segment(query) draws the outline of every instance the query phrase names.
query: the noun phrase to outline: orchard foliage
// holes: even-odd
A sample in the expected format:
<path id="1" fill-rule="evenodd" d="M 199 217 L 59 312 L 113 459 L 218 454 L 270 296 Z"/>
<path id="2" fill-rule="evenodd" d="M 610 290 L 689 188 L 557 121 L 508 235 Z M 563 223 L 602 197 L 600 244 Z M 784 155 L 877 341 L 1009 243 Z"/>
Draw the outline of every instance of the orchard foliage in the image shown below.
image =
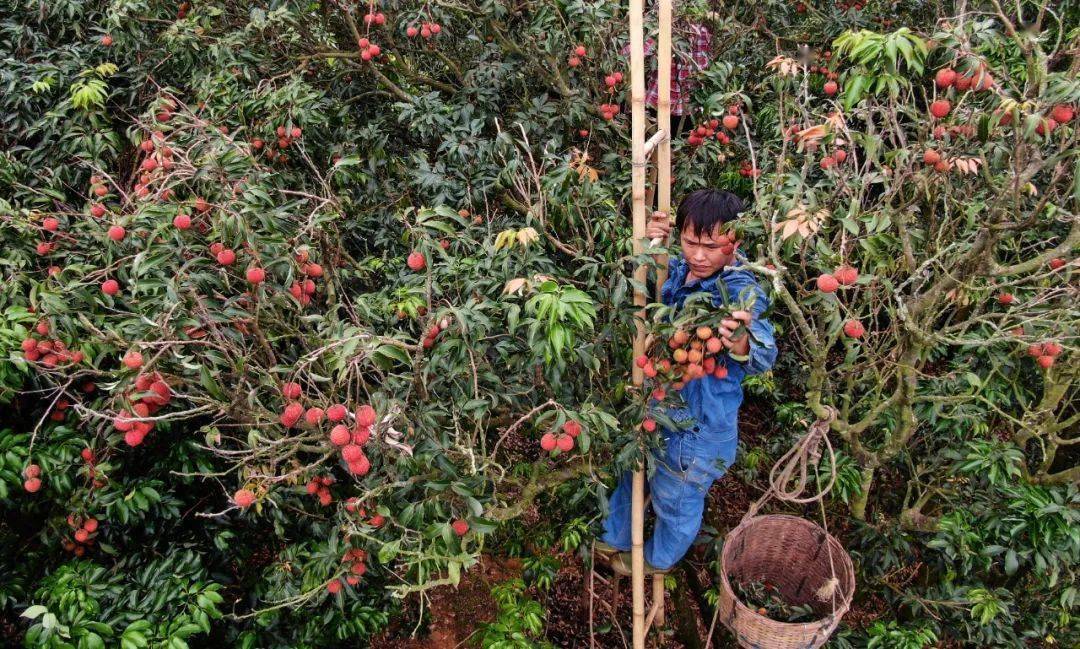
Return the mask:
<path id="1" fill-rule="evenodd" d="M 642 423 L 665 417 L 630 385 L 634 263 L 629 218 L 629 84 L 624 7 L 606 2 L 157 3 L 0 0 L 0 393 L 1 605 L 27 647 L 317 646 L 366 641 L 437 587 L 456 584 L 482 553 L 514 553 L 527 535 L 584 552 L 614 470 L 633 465 Z M 770 295 L 782 353 L 774 372 L 747 380 L 746 391 L 776 414 L 768 439 L 743 449 L 732 474 L 760 490 L 770 465 L 811 421 L 834 407 L 838 481 L 827 511 L 857 561 L 860 602 L 881 602 L 868 624 L 853 619 L 832 642 L 844 647 L 1069 645 L 1078 641 L 1075 584 L 1080 547 L 1077 329 L 1079 14 L 1069 3 L 792 3 L 768 0 L 710 9 L 704 1 L 677 3 L 680 14 L 713 29 L 713 62 L 697 76 L 690 127 L 674 141 L 674 197 L 704 185 L 738 190 L 751 206 L 738 225 L 739 250 Z M 498 589 L 499 617 L 481 631 L 492 643 L 515 633 L 543 643 L 543 607 L 515 581 Z M 648 379 L 645 392 L 674 405 L 679 392 L 666 375 Z M 551 557 L 531 558 L 531 588 L 550 586 Z M 655 304 L 646 316 L 657 337 L 670 335 Z"/>

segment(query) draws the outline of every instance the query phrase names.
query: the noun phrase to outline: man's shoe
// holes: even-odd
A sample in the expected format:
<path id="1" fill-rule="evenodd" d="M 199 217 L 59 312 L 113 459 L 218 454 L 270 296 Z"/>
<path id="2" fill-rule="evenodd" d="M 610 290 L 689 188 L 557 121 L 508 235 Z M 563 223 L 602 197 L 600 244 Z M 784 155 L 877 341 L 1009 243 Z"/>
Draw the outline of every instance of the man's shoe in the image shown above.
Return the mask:
<path id="1" fill-rule="evenodd" d="M 610 564 L 613 571 L 619 575 L 628 576 L 632 574 L 631 565 L 632 567 L 632 556 L 630 552 L 620 552 L 612 558 Z M 646 560 L 644 563 L 644 571 L 645 575 L 660 574 L 664 575 L 669 573 L 671 569 L 660 569 L 653 566 Z"/>
<path id="2" fill-rule="evenodd" d="M 602 560 L 610 560 L 612 556 L 618 554 L 621 550 L 598 539 L 594 543 L 594 554 L 599 556 Z"/>

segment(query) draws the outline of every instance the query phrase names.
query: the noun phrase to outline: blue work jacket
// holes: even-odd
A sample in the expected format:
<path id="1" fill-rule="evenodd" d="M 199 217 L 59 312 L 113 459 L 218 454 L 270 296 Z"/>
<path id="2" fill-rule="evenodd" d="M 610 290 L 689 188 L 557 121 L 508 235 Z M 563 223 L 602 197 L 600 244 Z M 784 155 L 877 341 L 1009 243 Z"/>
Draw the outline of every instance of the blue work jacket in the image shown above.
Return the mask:
<path id="1" fill-rule="evenodd" d="M 705 435 L 714 439 L 725 439 L 737 435 L 737 421 L 738 411 L 743 399 L 742 381 L 745 376 L 766 372 L 774 365 L 777 355 L 773 324 L 761 316 L 769 305 L 769 300 L 754 274 L 737 261 L 705 279 L 695 279 L 687 284 L 688 265 L 682 255 L 671 255 L 669 263 L 669 275 L 661 290 L 661 300 L 666 305 L 681 308 L 688 295 L 701 291 L 712 292 L 714 306 L 723 306 L 723 296 L 718 284 L 723 283 L 729 299 L 736 302 L 742 294 L 752 292 L 757 295 L 751 310 L 749 359 L 744 362 L 735 361 L 724 353 L 718 356 L 730 370 L 725 378 L 719 379 L 710 374 L 688 382 L 679 392 L 686 404 L 686 408 L 672 408 L 665 413 L 682 426 L 690 426 L 700 435 Z M 687 417 L 694 421 L 682 423 Z"/>

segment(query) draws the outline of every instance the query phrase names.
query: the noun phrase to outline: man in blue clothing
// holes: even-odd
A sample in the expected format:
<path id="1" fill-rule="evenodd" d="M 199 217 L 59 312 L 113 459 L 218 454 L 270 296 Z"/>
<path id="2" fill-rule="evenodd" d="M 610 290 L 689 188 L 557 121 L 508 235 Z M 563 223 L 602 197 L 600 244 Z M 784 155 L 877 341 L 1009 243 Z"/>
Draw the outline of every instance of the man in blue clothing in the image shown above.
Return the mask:
<path id="1" fill-rule="evenodd" d="M 717 240 L 744 209 L 742 201 L 730 192 L 705 189 L 688 194 L 678 207 L 675 225 L 680 235 L 682 255 L 670 257 L 668 278 L 660 292 L 664 304 L 681 307 L 689 295 L 704 290 L 712 294 L 714 306 L 723 307 L 724 293 L 733 300 L 751 293 L 756 296 L 749 310 L 737 310 L 721 322 L 718 333 L 725 349 L 716 359 L 725 363 L 729 372 L 723 379 L 711 374 L 687 382 L 679 392 L 687 407 L 666 411 L 672 420 L 680 423 L 680 430 L 662 429 L 664 446 L 655 452 L 656 471 L 647 483 L 655 518 L 654 532 L 644 546 L 646 574 L 666 572 L 685 555 L 700 530 L 706 496 L 712 483 L 722 476 L 735 458 L 738 437 L 737 416 L 743 397 L 741 382 L 745 376 L 765 372 L 773 366 L 777 354 L 772 323 L 762 317 L 770 302 L 753 274 L 736 259 L 734 249 Z M 630 571 L 632 472 L 625 472 L 609 500 L 609 515 L 603 522 L 604 532 L 596 547 L 602 554 L 611 555 L 612 569 L 627 575 Z M 657 212 L 647 225 L 647 238 L 666 238 L 671 228 L 668 215 Z M 738 336 L 734 333 L 741 323 L 747 326 Z"/>

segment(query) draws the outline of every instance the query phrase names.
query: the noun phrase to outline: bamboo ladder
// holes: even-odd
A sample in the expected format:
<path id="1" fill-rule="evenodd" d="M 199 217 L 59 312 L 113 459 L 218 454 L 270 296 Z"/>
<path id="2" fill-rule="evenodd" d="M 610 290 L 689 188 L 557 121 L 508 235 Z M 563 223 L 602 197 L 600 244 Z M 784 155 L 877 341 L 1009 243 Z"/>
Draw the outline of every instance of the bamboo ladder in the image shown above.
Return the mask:
<path id="1" fill-rule="evenodd" d="M 644 0 L 629 0 L 632 118 L 632 203 L 633 251 L 636 257 L 644 251 L 647 202 L 651 206 L 654 194 L 657 201 L 657 210 L 670 214 L 671 192 L 671 144 L 670 109 L 672 0 L 658 0 L 657 78 L 658 92 L 656 133 L 646 141 L 644 33 Z M 652 604 L 647 618 L 645 614 L 644 570 L 644 541 L 645 477 L 643 460 L 640 460 L 633 475 L 631 522 L 632 526 L 631 575 L 633 600 L 633 649 L 644 649 L 646 634 L 654 621 L 661 626 L 664 622 L 664 575 L 653 575 Z M 633 350 L 635 358 L 645 353 L 645 327 L 644 320 L 645 294 L 635 288 L 634 302 L 639 308 Z M 648 162 L 655 152 L 656 163 L 655 190 L 646 191 L 646 176 Z M 658 274 L 656 289 L 658 294 L 666 275 L 666 258 L 657 255 Z M 634 363 L 632 373 L 633 385 L 642 393 L 644 371 Z M 634 276 L 641 286 L 647 281 L 647 267 L 640 265 L 635 269 Z M 645 451 L 643 440 L 639 442 L 642 455 Z"/>

